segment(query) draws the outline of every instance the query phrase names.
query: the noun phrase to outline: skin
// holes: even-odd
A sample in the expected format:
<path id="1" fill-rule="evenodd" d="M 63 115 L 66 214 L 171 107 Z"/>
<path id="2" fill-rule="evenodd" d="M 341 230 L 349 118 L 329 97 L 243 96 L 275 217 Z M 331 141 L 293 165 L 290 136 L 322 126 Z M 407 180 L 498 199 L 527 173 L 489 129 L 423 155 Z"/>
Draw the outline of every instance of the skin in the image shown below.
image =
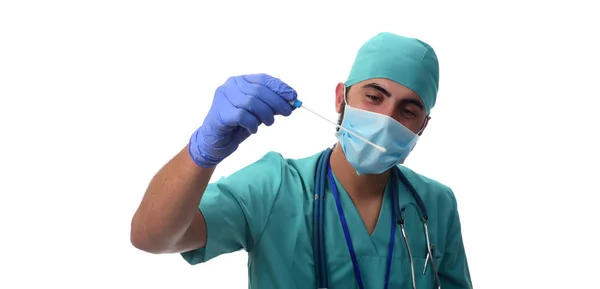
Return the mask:
<path id="1" fill-rule="evenodd" d="M 132 219 L 130 236 L 131 242 L 138 249 L 155 254 L 178 253 L 204 247 L 207 239 L 206 223 L 198 205 L 214 171 L 214 167 L 208 169 L 197 166 L 189 156 L 187 146 L 159 170 L 151 181 Z M 347 104 L 353 107 L 387 115 L 395 119 L 416 133 L 422 133 L 430 118 L 425 114 L 421 100 L 413 91 L 395 82 L 385 79 L 372 79 L 354 85 L 348 91 Z M 352 199 L 359 212 L 368 231 L 372 233 L 378 218 L 381 207 L 383 193 L 389 176 L 389 171 L 378 175 L 357 175 L 338 144 L 332 153 L 330 161 L 333 172 Z M 336 111 L 342 115 L 344 107 L 344 83 L 339 83 L 335 89 Z"/>
<path id="2" fill-rule="evenodd" d="M 353 85 L 347 92 L 346 103 L 352 107 L 386 115 L 396 120 L 415 133 L 421 135 L 427 125 L 430 118 L 426 113 L 423 102 L 415 92 L 404 86 L 388 79 L 371 79 Z M 389 170 L 381 174 L 358 175 L 352 166 L 347 160 L 339 144 L 333 150 L 330 160 L 332 171 L 353 201 L 369 234 L 373 232 L 379 216 L 383 199 L 384 190 L 389 178 Z M 339 122 L 341 122 L 345 105 L 344 98 L 344 84 L 340 83 L 336 86 L 335 97 L 336 110 L 341 116 Z"/>
<path id="3" fill-rule="evenodd" d="M 130 236 L 131 242 L 135 247 L 143 251 L 156 254 L 169 253 L 177 253 L 204 247 L 206 243 L 206 226 L 204 217 L 198 209 L 198 205 L 214 171 L 214 167 L 208 169 L 197 166 L 189 156 L 187 146 L 157 172 L 151 181 L 139 206 L 132 219 Z"/>

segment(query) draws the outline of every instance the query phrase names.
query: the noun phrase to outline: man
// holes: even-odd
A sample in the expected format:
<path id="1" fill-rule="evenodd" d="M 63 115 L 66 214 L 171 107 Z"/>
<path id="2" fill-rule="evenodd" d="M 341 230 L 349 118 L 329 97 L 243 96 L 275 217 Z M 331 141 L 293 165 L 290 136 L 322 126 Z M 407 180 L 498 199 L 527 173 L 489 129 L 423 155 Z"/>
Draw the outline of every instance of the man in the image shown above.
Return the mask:
<path id="1" fill-rule="evenodd" d="M 278 78 L 263 74 L 232 77 L 217 89 L 211 108 L 200 128 L 192 136 L 188 145 L 155 175 L 132 221 L 131 242 L 139 249 L 153 253 L 180 253 L 189 264 L 203 263 L 222 254 L 244 249 L 249 253 L 249 288 L 413 288 L 472 288 L 455 197 L 450 188 L 416 173 L 401 165 L 426 127 L 437 96 L 439 74 L 437 56 L 429 45 L 419 40 L 388 33 L 380 33 L 369 40 L 360 48 L 347 81 L 336 86 L 336 106 L 343 127 L 386 149 L 379 150 L 344 130 L 337 130 L 338 143 L 333 149 L 300 159 L 287 159 L 274 152 L 268 153 L 256 162 L 224 179 L 208 184 L 214 168 L 262 125 L 273 125 L 275 115 L 290 116 L 297 93 Z M 322 216 L 315 218 L 315 201 L 323 200 Z M 317 185 L 318 178 L 325 180 L 324 184 Z"/>

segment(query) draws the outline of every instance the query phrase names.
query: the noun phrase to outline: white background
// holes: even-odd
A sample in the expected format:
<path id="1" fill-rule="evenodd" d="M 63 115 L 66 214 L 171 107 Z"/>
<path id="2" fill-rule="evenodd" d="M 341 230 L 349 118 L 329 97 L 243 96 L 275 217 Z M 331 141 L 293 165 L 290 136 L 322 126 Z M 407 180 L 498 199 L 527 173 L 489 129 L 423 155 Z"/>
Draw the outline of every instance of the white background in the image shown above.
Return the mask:
<path id="1" fill-rule="evenodd" d="M 451 186 L 457 194 L 474 287 L 480 288 L 598 288 L 599 250 L 598 177 L 600 117 L 594 115 L 598 110 L 599 55 L 597 10 L 578 2 L 538 1 L 471 1 L 355 1 L 316 1 L 225 1 L 129 1 L 2 1 L 0 5 L 0 194 L 0 288 L 40 288 L 55 285 L 59 288 L 247 288 L 246 255 L 242 252 L 223 256 L 203 265 L 190 266 L 178 255 L 152 255 L 136 250 L 129 242 L 130 220 L 153 174 L 187 143 L 189 136 L 201 123 L 212 100 L 214 90 L 231 75 L 261 72 L 272 74 L 296 88 L 305 105 L 335 121 L 334 88 L 338 81 L 344 81 L 360 44 L 382 30 L 417 37 L 431 44 L 440 58 L 441 72 L 439 97 L 429 126 L 406 166 Z M 263 127 L 217 169 L 214 178 L 232 173 L 272 150 L 292 158 L 311 155 L 335 142 L 334 127 L 300 109 L 288 118 L 277 118 L 274 127 Z"/>

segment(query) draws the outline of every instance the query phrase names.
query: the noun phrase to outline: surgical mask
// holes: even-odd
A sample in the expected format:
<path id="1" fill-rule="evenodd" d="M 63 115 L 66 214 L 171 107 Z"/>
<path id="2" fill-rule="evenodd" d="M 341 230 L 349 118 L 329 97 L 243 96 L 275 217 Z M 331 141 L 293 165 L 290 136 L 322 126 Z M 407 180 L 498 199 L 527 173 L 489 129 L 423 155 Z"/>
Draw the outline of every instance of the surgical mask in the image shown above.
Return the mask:
<path id="1" fill-rule="evenodd" d="M 336 134 L 347 159 L 355 169 L 359 175 L 366 174 L 380 174 L 397 165 L 403 163 L 417 143 L 419 136 L 394 119 L 385 115 L 351 107 L 346 102 L 344 113 L 344 118 L 341 126 L 386 149 L 381 150 L 343 130 L 339 130 Z"/>

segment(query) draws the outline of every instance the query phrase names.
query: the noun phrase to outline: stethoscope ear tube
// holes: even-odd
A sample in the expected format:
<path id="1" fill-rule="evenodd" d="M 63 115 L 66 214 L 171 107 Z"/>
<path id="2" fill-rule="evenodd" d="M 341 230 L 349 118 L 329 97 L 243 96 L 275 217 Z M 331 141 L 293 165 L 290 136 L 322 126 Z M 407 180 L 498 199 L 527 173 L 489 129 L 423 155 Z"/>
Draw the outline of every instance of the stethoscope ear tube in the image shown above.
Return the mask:
<path id="1" fill-rule="evenodd" d="M 314 201 L 313 217 L 315 221 L 313 224 L 313 241 L 315 270 L 316 288 L 327 288 L 328 286 L 326 267 L 324 236 L 324 224 L 323 220 L 324 204 L 324 196 L 326 177 L 326 172 L 324 171 L 327 167 L 327 163 L 332 151 L 331 149 L 327 149 L 320 157 L 317 166 L 316 178 L 314 192 L 315 190 Z"/>

